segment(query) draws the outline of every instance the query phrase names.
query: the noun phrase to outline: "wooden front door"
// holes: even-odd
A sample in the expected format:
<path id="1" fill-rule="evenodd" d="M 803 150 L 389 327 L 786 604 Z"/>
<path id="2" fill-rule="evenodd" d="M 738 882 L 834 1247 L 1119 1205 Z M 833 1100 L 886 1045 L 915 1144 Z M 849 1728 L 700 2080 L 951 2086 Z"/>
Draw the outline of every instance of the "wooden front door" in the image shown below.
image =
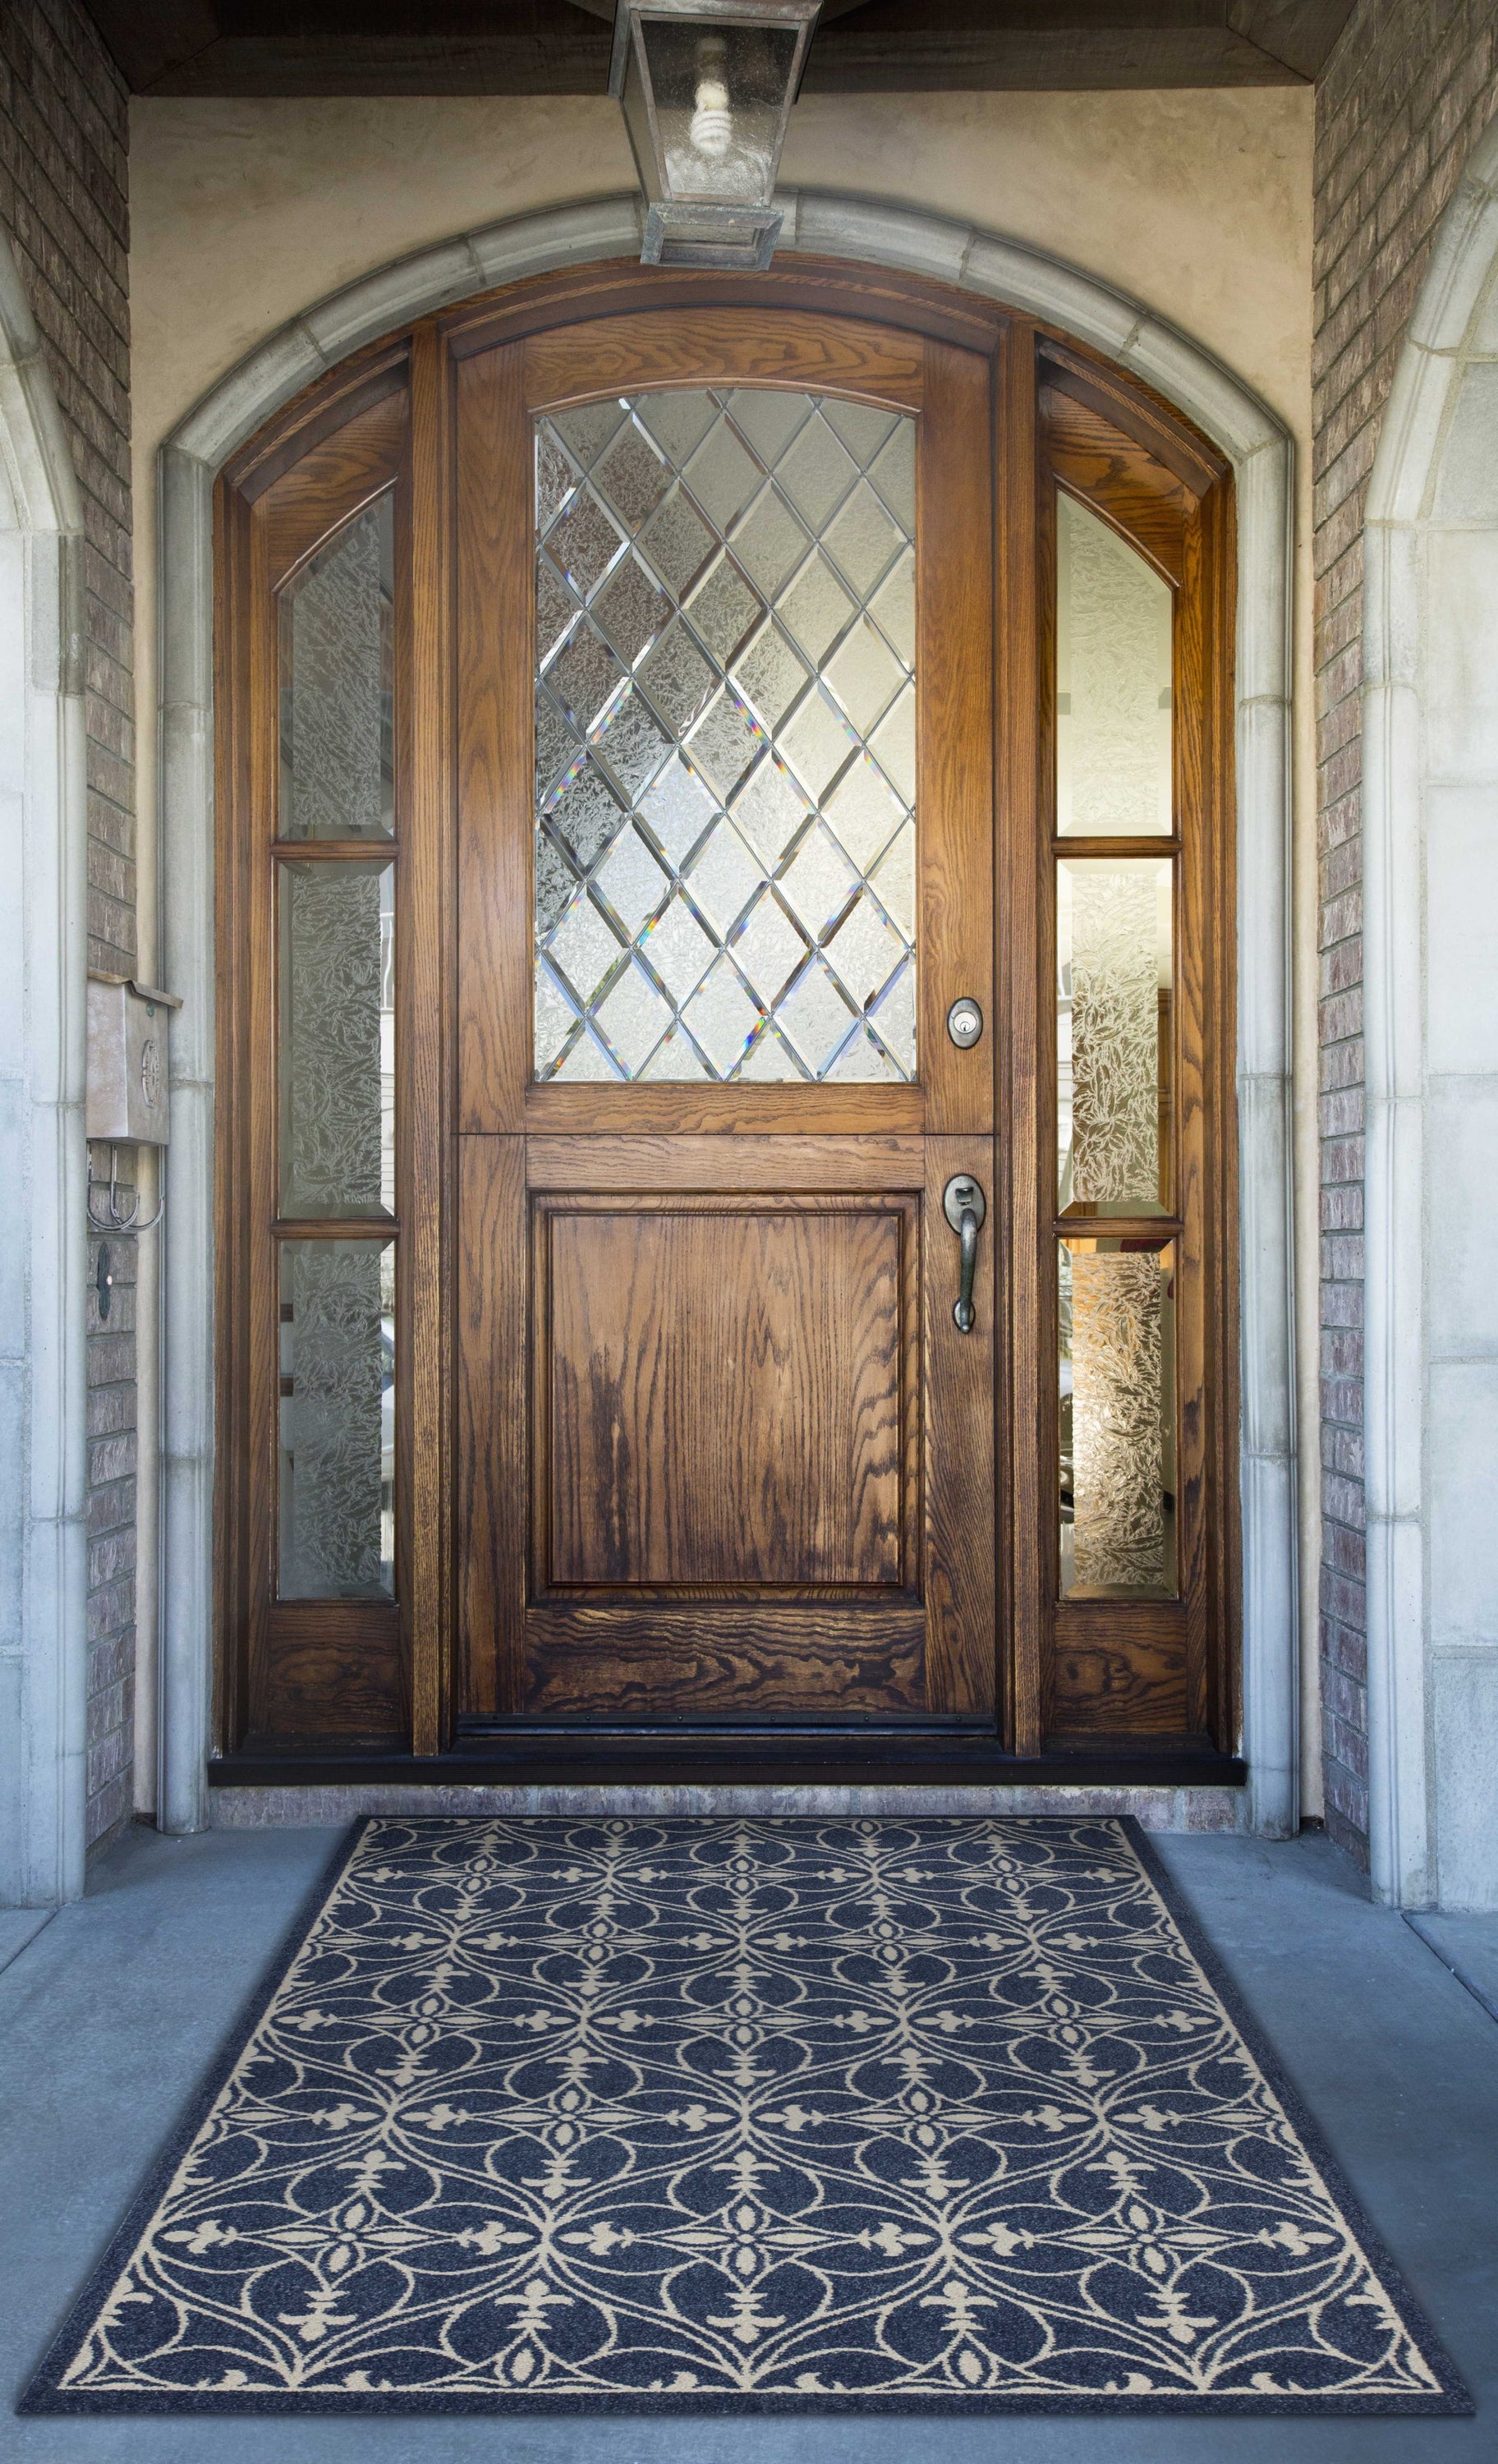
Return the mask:
<path id="1" fill-rule="evenodd" d="M 920 333 L 790 308 L 743 305 L 650 310 L 539 331 L 465 358 L 455 369 L 456 1205 L 455 1578 L 462 1708 L 471 1721 L 653 1725 L 972 1723 L 993 1730 L 998 1699 L 996 1617 L 992 359 Z"/>

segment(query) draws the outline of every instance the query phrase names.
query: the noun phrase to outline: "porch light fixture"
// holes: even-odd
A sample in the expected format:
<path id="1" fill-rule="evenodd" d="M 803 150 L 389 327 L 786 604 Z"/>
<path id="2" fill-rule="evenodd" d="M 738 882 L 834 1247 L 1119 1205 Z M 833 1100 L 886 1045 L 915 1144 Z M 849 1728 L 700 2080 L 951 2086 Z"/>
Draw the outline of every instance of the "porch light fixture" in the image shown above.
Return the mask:
<path id="1" fill-rule="evenodd" d="M 772 201 L 788 119 L 822 0 L 617 0 L 609 90 L 620 101 L 649 209 L 642 263 L 762 270 L 769 264 L 783 218 Z"/>

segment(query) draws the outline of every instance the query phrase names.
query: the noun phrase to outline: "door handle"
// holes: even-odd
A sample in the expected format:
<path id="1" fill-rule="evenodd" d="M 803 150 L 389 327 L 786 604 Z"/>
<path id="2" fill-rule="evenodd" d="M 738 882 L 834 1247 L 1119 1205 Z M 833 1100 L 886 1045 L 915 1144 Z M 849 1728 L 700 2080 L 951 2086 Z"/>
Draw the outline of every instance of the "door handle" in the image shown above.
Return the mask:
<path id="1" fill-rule="evenodd" d="M 959 1173 L 948 1180 L 943 1193 L 943 1208 L 947 1221 L 959 1238 L 959 1294 L 952 1312 L 958 1331 L 966 1334 L 974 1329 L 976 1313 L 972 1297 L 976 1267 L 978 1236 L 986 1213 L 986 1203 L 980 1185 L 970 1176 Z"/>

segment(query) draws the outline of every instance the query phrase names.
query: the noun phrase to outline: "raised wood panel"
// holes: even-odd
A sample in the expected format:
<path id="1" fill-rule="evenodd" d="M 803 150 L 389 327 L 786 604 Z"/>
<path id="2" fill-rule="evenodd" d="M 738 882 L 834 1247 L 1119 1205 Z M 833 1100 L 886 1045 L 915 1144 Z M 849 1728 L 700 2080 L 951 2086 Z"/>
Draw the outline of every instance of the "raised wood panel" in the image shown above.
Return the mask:
<path id="1" fill-rule="evenodd" d="M 526 1180 L 531 1190 L 652 1192 L 668 1186 L 680 1192 L 782 1191 L 785 1192 L 922 1191 L 925 1182 L 926 1146 L 920 1137 L 871 1134 L 863 1136 L 778 1135 L 772 1139 L 684 1133 L 676 1136 L 599 1136 L 586 1141 L 533 1136 L 526 1141 Z"/>
<path id="2" fill-rule="evenodd" d="M 726 1605 L 718 1599 L 589 1608 L 576 1598 L 538 1609 L 529 1620 L 523 1708 L 530 1718 L 599 1719 L 611 1726 L 745 1721 L 764 1727 L 810 1717 L 829 1722 L 880 1721 L 927 1711 L 924 1671 L 925 1620 L 920 1606 L 826 1600 Z"/>
<path id="3" fill-rule="evenodd" d="M 719 1586 L 746 1592 L 819 1586 L 901 1586 L 914 1501 L 906 1437 L 914 1422 L 914 1207 L 910 1202 L 763 1197 L 755 1203 L 639 1199 L 579 1208 L 543 1203 L 536 1220 L 536 1588 Z"/>
<path id="4" fill-rule="evenodd" d="M 1061 1741 L 1102 1735 L 1179 1735 L 1193 1728 L 1188 1701 L 1188 1643 L 1186 1612 L 1180 1603 L 1063 1602 L 1057 1612 L 1050 1719 L 1050 1735 Z"/>

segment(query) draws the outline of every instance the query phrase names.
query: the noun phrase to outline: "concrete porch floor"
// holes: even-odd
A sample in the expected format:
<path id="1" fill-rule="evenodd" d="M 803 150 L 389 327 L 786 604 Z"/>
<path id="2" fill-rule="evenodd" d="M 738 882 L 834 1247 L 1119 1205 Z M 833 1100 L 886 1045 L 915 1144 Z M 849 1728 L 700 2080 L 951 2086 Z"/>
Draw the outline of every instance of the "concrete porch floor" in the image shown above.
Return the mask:
<path id="1" fill-rule="evenodd" d="M 141 1829 L 99 1864 L 84 1901 L 44 1921 L 12 1911 L 0 1925 L 0 2323 L 4 2391 L 0 2456 L 23 2464 L 463 2464 L 498 2454 L 517 2464 L 1200 2464 L 1264 2458 L 1264 2464 L 1462 2464 L 1494 2455 L 1498 2394 L 1498 2024 L 1482 1995 L 1498 1978 L 1498 1918 L 1409 1923 L 1368 1903 L 1359 1878 L 1318 1835 L 1278 1847 L 1232 1837 L 1157 1836 L 1156 1843 L 1264 2025 L 1359 2195 L 1479 2401 L 1475 2420 L 1201 2420 L 1067 2418 L 721 2420 L 274 2419 L 14 2419 L 8 2410 L 192 2088 L 318 1880 L 339 1836 L 328 1830 L 222 1832 L 176 1841 Z"/>

